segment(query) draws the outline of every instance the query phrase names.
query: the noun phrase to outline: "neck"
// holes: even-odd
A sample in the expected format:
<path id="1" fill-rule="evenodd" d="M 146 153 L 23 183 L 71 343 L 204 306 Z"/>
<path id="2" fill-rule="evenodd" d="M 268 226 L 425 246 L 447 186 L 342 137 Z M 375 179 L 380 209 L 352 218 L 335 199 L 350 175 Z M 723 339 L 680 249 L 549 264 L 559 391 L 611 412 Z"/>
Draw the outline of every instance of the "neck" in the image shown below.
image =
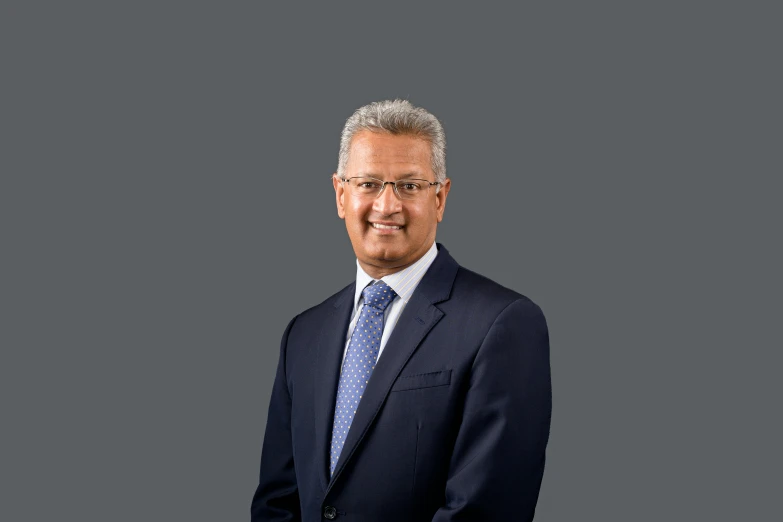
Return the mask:
<path id="1" fill-rule="evenodd" d="M 435 243 L 434 241 L 428 248 L 415 259 L 412 261 L 406 263 L 396 264 L 391 263 L 382 265 L 372 264 L 357 258 L 359 265 L 366 274 L 377 280 L 389 275 L 399 272 L 411 266 L 421 260 L 429 251 Z"/>
<path id="2" fill-rule="evenodd" d="M 365 273 L 374 279 L 378 280 L 388 275 L 390 275 L 405 269 L 415 263 L 416 261 L 403 265 L 391 267 L 386 266 L 382 267 L 380 266 L 370 265 L 359 260 L 359 265 Z"/>

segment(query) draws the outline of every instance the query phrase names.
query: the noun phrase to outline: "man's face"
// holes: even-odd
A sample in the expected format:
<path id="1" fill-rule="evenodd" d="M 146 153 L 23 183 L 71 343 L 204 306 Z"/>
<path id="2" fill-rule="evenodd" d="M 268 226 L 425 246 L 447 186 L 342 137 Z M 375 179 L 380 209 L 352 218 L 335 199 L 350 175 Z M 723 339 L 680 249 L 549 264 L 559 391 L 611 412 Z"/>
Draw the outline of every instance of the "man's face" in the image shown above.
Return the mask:
<path id="1" fill-rule="evenodd" d="M 338 215 L 345 220 L 349 237 L 360 265 L 371 277 L 378 278 L 408 267 L 424 255 L 435 239 L 437 225 L 442 219 L 451 182 L 447 179 L 436 195 L 436 186 L 432 186 L 421 200 L 399 200 L 391 185 L 385 186 L 382 194 L 376 198 L 359 196 L 353 193 L 347 183 L 341 183 L 335 174 L 333 180 L 336 196 Z M 414 136 L 362 131 L 353 136 L 345 172 L 345 179 L 357 176 L 369 176 L 385 181 L 413 178 L 436 181 L 432 170 L 430 144 L 422 139 Z M 378 228 L 377 225 L 390 225 L 400 228 Z"/>

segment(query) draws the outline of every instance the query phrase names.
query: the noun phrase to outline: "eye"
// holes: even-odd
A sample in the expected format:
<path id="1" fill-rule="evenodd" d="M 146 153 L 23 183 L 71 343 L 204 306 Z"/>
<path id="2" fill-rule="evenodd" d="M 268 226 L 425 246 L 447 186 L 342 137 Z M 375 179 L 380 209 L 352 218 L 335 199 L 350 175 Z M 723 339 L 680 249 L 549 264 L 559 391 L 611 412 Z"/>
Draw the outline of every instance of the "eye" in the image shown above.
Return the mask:
<path id="1" fill-rule="evenodd" d="M 420 185 L 416 183 L 411 182 L 407 182 L 403 184 L 402 185 L 401 189 L 408 191 L 414 191 L 419 189 Z"/>
<path id="2" fill-rule="evenodd" d="M 371 180 L 357 180 L 357 187 L 361 189 L 378 189 L 380 184 Z"/>

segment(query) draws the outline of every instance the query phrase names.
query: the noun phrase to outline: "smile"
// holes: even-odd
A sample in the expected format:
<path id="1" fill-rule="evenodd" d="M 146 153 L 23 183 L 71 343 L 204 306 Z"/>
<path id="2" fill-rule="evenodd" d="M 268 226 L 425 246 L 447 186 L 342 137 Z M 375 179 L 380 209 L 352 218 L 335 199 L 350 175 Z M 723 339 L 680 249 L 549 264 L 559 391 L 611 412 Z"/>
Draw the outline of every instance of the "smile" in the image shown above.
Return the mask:
<path id="1" fill-rule="evenodd" d="M 386 225 L 375 223 L 371 223 L 372 227 L 376 229 L 383 230 L 399 230 L 403 227 L 402 226 L 396 225 Z"/>

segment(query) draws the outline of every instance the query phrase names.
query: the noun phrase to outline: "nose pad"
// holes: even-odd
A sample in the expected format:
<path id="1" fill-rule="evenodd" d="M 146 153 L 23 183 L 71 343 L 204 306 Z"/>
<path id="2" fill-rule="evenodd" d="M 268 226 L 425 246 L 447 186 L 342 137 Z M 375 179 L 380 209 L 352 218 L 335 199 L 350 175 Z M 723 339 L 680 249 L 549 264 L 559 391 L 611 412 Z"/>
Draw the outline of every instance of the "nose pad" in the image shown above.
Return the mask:
<path id="1" fill-rule="evenodd" d="M 401 207 L 401 202 L 395 191 L 394 185 L 390 183 L 386 183 L 381 192 L 376 198 L 373 206 L 376 211 L 385 215 L 388 215 L 397 212 Z"/>

